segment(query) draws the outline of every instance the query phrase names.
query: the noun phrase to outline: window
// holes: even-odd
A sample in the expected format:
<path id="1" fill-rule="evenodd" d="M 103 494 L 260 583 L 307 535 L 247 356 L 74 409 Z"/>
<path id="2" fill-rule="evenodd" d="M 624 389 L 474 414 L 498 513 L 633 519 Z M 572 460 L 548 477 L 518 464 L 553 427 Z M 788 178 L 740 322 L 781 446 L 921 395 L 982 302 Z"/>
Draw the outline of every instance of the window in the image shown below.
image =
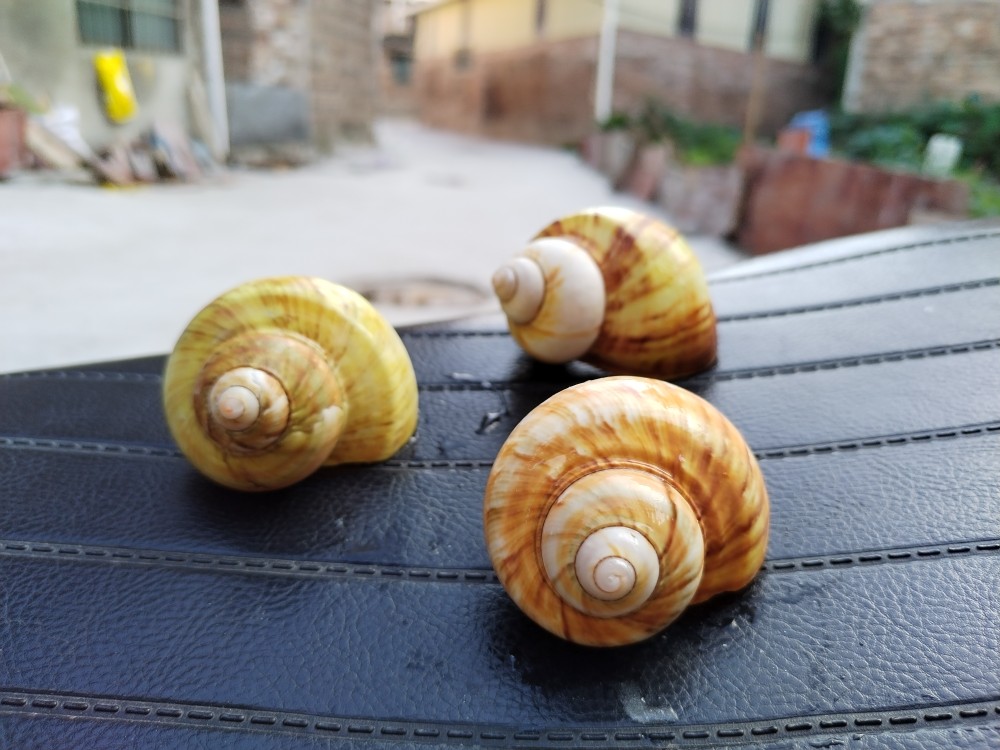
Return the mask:
<path id="1" fill-rule="evenodd" d="M 695 37 L 697 22 L 697 0 L 682 0 L 680 11 L 678 16 L 677 33 L 682 36 L 691 37 Z"/>
<path id="2" fill-rule="evenodd" d="M 80 39 L 84 44 L 111 45 L 127 49 L 135 49 L 159 52 L 177 52 L 181 50 L 181 13 L 178 0 L 76 0 Z"/>
<path id="3" fill-rule="evenodd" d="M 535 30 L 537 36 L 542 36 L 544 33 L 546 25 L 547 7 L 547 0 L 536 0 L 535 15 Z"/>
<path id="4" fill-rule="evenodd" d="M 759 49 L 763 49 L 766 39 L 768 26 L 769 6 L 769 0 L 756 0 L 756 4 L 749 45 L 750 52 Z"/>

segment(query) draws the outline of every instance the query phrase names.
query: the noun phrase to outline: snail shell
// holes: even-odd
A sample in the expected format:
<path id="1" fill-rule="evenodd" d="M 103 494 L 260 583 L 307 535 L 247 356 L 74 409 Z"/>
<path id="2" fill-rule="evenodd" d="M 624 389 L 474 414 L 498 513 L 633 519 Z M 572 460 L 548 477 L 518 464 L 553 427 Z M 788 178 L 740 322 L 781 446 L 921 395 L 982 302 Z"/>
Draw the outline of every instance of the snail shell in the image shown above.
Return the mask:
<path id="1" fill-rule="evenodd" d="M 218 483 L 241 490 L 265 490 L 285 487 L 305 477 L 322 465 L 383 460 L 395 453 L 413 434 L 417 419 L 417 388 L 412 363 L 396 332 L 363 297 L 344 287 L 317 278 L 283 277 L 250 282 L 227 292 L 205 307 L 184 330 L 167 362 L 164 381 L 164 406 L 169 429 L 180 449 L 201 472 Z"/>
<path id="2" fill-rule="evenodd" d="M 659 221 L 624 208 L 596 208 L 565 217 L 546 227 L 524 251 L 495 272 L 492 285 L 508 318 L 511 335 L 529 354 L 545 362 L 562 364 L 578 357 L 610 371 L 653 375 L 665 378 L 685 377 L 708 368 L 716 361 L 716 319 L 699 261 L 678 232 Z"/>
<path id="3" fill-rule="evenodd" d="M 491 560 L 501 582 L 519 607 L 535 622 L 564 639 L 585 645 L 610 646 L 632 643 L 654 635 L 678 617 L 688 605 L 748 585 L 763 563 L 769 528 L 769 505 L 765 485 L 755 458 L 736 428 L 716 409 L 698 396 L 662 381 L 633 377 L 610 377 L 575 385 L 543 402 L 515 428 L 499 453 L 488 480 L 484 503 L 484 529 Z"/>

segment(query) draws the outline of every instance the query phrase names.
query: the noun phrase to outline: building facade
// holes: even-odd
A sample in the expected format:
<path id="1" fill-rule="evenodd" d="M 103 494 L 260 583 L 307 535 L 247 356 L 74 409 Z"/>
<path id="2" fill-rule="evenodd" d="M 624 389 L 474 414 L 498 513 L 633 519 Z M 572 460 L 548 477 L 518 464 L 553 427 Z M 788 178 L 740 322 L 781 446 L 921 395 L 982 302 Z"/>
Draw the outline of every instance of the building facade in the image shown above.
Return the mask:
<path id="1" fill-rule="evenodd" d="M 189 111 L 189 94 L 193 77 L 202 77 L 202 44 L 196 0 L 162 0 L 156 4 L 127 0 L 0 0 L 0 51 L 11 80 L 43 105 L 71 107 L 78 112 L 80 133 L 92 148 L 101 149 L 119 141 L 132 140 L 158 120 L 168 120 L 189 129 L 193 125 Z M 124 51 L 137 105 L 136 114 L 126 122 L 114 123 L 107 117 L 99 91 L 94 65 L 94 54 L 110 46 Z"/>
<path id="2" fill-rule="evenodd" d="M 211 145 L 221 120 L 227 144 L 215 154 L 223 159 L 230 144 L 234 147 L 295 143 L 326 152 L 340 139 L 370 139 L 377 95 L 377 44 L 374 23 L 375 0 L 0 0 L 0 73 L 8 69 L 11 80 L 44 105 L 70 107 L 78 113 L 80 135 L 95 150 L 134 140 L 156 123 L 168 123 Z M 137 105 L 135 116 L 118 124 L 107 116 L 94 65 L 94 54 L 107 49 L 123 50 Z"/>
<path id="3" fill-rule="evenodd" d="M 420 117 L 431 124 L 490 135 L 555 143 L 575 141 L 593 127 L 594 82 L 603 9 L 603 0 L 446 0 L 416 14 L 415 85 Z M 820 73 L 812 59 L 819 0 L 620 0 L 613 92 L 614 109 L 632 110 L 648 98 L 656 98 L 689 117 L 733 125 L 742 125 L 754 80 L 755 62 L 750 48 L 756 30 L 764 31 L 763 129 L 772 131 L 782 126 L 794 112 L 821 104 Z"/>

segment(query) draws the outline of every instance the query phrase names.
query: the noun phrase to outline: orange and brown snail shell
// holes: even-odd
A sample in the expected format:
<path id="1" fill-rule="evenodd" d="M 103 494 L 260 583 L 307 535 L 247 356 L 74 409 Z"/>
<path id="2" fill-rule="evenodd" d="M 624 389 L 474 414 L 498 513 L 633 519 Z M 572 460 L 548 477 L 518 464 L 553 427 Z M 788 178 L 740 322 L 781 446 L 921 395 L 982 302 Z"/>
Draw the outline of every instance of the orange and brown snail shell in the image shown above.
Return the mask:
<path id="1" fill-rule="evenodd" d="M 164 408 L 170 432 L 183 453 L 202 473 L 220 484 L 243 490 L 277 489 L 299 481 L 322 465 L 387 460 L 413 435 L 417 420 L 417 385 L 411 361 L 397 333 L 365 299 L 349 289 L 321 279 L 305 277 L 281 277 L 250 282 L 223 294 L 200 312 L 182 334 L 168 360 L 164 380 Z"/>
<path id="2" fill-rule="evenodd" d="M 568 216 L 550 224 L 518 255 L 494 273 L 493 288 L 507 316 L 511 334 L 524 350 L 543 362 L 562 363 L 579 358 L 614 372 L 654 375 L 665 378 L 679 378 L 707 369 L 716 361 L 716 319 L 700 263 L 678 231 L 650 217 L 622 208 L 596 208 Z"/>
<path id="3" fill-rule="evenodd" d="M 722 592 L 742 589 L 753 579 L 763 563 L 769 528 L 769 506 L 765 485 L 756 460 L 737 429 L 710 404 L 694 394 L 661 381 L 634 377 L 611 377 L 575 385 L 543 402 L 515 428 L 499 453 L 489 478 L 484 503 L 484 528 L 490 557 L 502 584 L 521 609 L 538 624 L 562 638 L 585 645 L 612 646 L 642 641 L 663 629 L 687 607 Z"/>

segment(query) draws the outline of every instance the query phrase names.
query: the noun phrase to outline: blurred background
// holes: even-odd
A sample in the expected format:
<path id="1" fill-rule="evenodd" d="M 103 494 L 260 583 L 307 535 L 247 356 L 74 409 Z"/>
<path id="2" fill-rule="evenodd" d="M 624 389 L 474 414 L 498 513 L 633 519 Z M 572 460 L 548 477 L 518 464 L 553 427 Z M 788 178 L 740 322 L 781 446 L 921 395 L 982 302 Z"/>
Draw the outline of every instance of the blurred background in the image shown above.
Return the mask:
<path id="1" fill-rule="evenodd" d="M 0 372 L 166 352 L 194 313 L 223 290 L 258 276 L 305 273 L 351 285 L 366 294 L 398 326 L 497 310 L 487 288 L 491 271 L 550 221 L 590 205 L 619 203 L 655 215 L 684 231 L 708 272 L 756 255 L 837 237 L 911 224 L 957 221 L 1000 215 L 1000 3 L 995 0 L 0 0 L 0 359 Z"/>

